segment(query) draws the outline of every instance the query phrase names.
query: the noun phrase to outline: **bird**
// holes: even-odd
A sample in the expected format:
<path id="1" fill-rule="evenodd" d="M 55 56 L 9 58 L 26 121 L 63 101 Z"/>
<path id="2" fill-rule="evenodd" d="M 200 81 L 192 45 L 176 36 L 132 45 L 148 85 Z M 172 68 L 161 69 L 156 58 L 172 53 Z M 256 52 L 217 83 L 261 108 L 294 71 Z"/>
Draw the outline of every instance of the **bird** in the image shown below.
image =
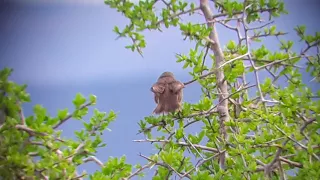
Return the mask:
<path id="1" fill-rule="evenodd" d="M 151 90 L 154 94 L 154 100 L 157 105 L 158 106 L 154 109 L 153 114 L 158 114 L 165 113 L 174 112 L 181 109 L 182 102 L 183 96 L 183 88 L 185 87 L 183 83 L 175 79 L 174 74 L 171 72 L 163 72 L 158 79 L 156 83 L 152 85 Z"/>

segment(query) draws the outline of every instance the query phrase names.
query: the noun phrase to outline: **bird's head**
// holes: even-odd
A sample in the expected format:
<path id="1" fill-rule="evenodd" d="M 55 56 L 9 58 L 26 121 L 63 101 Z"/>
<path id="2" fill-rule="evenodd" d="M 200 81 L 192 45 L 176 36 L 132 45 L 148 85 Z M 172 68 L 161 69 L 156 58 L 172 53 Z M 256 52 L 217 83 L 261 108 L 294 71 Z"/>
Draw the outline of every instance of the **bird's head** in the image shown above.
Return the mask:
<path id="1" fill-rule="evenodd" d="M 174 77 L 174 74 L 171 72 L 163 72 L 160 77 L 160 78 L 167 77 Z"/>

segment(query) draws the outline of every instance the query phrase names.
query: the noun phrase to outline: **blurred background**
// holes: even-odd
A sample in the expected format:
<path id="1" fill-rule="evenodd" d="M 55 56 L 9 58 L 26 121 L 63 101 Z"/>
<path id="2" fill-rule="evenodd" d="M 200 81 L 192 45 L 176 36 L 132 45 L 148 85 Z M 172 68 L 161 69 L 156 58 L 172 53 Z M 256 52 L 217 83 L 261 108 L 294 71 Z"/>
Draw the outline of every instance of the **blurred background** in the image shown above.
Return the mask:
<path id="1" fill-rule="evenodd" d="M 119 157 L 125 154 L 129 163 L 142 163 L 146 161 L 138 156 L 139 152 L 146 154 L 157 152 L 152 145 L 145 143 L 133 143 L 132 139 L 143 139 L 143 135 L 136 135 L 139 129 L 138 122 L 151 114 L 155 106 L 150 88 L 163 71 L 173 71 L 177 78 L 184 82 L 192 79 L 187 70 L 182 69 L 183 64 L 176 63 L 175 53 L 186 53 L 195 46 L 188 41 L 184 41 L 178 28 L 163 29 L 163 33 L 145 31 L 147 46 L 144 50 L 143 58 L 136 52 L 123 48 L 132 42 L 128 39 L 115 40 L 117 36 L 113 31 L 114 26 L 119 26 L 121 30 L 128 22 L 122 14 L 104 4 L 104 0 L 62 0 L 58 1 L 44 0 L 35 0 L 23 1 L 15 0 L 5 1 L 1 0 L 0 5 L 0 68 L 9 67 L 15 69 L 10 79 L 22 84 L 28 84 L 27 90 L 31 95 L 32 102 L 24 105 L 24 109 L 26 116 L 32 115 L 32 109 L 35 104 L 40 104 L 47 108 L 50 116 L 56 116 L 58 109 L 68 108 L 73 111 L 72 101 L 78 91 L 86 96 L 93 94 L 98 97 L 96 108 L 102 111 L 114 110 L 119 113 L 116 121 L 108 127 L 113 131 L 105 133 L 103 137 L 108 146 L 99 149 L 98 156 L 104 163 L 110 156 Z M 304 46 L 298 43 L 299 39 L 293 30 L 296 25 L 306 25 L 308 34 L 320 31 L 319 19 L 320 15 L 318 0 L 286 0 L 286 8 L 290 15 L 284 15 L 276 20 L 277 29 L 290 33 L 283 39 L 292 40 L 296 43 L 294 47 L 298 53 Z M 197 84 L 191 84 L 185 89 L 184 100 L 190 103 L 197 103 L 202 92 Z M 61 126 L 64 137 L 75 138 L 73 131 L 82 129 L 82 122 L 74 120 L 70 120 Z M 218 31 L 220 40 L 223 46 L 236 35 L 232 32 L 219 27 Z M 319 85 L 314 82 L 308 82 L 312 79 L 307 73 L 303 73 L 303 80 L 314 90 L 319 89 Z M 91 173 L 98 169 L 98 166 L 91 162 L 79 167 Z M 276 38 L 263 42 L 267 47 L 276 50 L 279 44 Z M 197 15 L 191 18 L 185 15 L 182 19 L 205 23 L 203 17 Z M 190 128 L 189 132 L 196 132 L 198 128 Z M 249 77 L 248 81 L 254 84 L 253 78 Z M 86 116 L 88 121 L 91 116 Z M 263 74 L 261 79 L 266 78 Z"/>

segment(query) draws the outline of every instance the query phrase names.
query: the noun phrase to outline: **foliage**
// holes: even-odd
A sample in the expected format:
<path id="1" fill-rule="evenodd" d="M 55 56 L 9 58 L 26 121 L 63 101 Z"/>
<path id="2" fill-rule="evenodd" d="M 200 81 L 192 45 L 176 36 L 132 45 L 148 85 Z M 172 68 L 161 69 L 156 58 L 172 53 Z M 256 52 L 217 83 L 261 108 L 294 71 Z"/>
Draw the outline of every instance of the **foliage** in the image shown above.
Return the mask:
<path id="1" fill-rule="evenodd" d="M 306 70 L 314 77 L 313 81 L 320 81 L 319 63 L 319 52 L 320 32 L 313 35 L 306 33 L 306 27 L 302 25 L 293 29 L 307 47 L 298 52 L 293 52 L 294 41 L 286 41 L 281 38 L 287 34 L 277 29 L 272 20 L 283 14 L 287 14 L 283 2 L 278 0 L 246 0 L 241 2 L 233 0 L 219 0 L 213 1 L 215 9 L 211 9 L 208 0 L 201 0 L 196 3 L 177 0 L 148 0 L 137 3 L 119 0 L 105 0 L 105 4 L 117 10 L 131 21 L 122 29 L 116 26 L 113 31 L 120 37 L 130 38 L 132 43 L 125 47 L 141 54 L 147 43 L 142 32 L 146 30 L 154 30 L 162 32 L 160 28 L 178 27 L 185 39 L 189 39 L 197 45 L 187 54 L 177 54 L 177 62 L 182 64 L 182 68 L 188 70 L 193 80 L 184 85 L 199 82 L 203 93 L 198 103 L 192 104 L 185 102 L 181 113 L 170 114 L 158 117 L 152 116 L 146 117 L 139 122 L 140 132 L 146 134 L 146 139 L 135 141 L 154 143 L 159 152 L 148 157 L 143 155 L 139 155 L 148 161 L 147 165 L 153 165 L 157 166 L 153 179 L 171 179 L 175 176 L 182 178 L 197 179 L 262 179 L 266 177 L 273 179 L 289 177 L 293 179 L 318 179 L 317 170 L 319 166 L 319 147 L 320 141 L 319 137 L 320 103 L 318 99 L 320 92 L 314 94 L 308 86 L 302 82 L 301 69 L 300 65 L 302 61 L 306 62 Z M 224 25 L 223 31 L 231 30 L 238 36 L 237 40 L 231 39 L 223 48 L 220 44 L 216 24 Z M 196 13 L 203 15 L 204 23 L 183 22 L 179 19 L 184 15 L 192 16 Z M 275 52 L 269 50 L 267 46 L 261 43 L 266 38 L 277 38 L 279 42 L 279 49 Z M 201 126 L 201 131 L 196 134 L 186 133 L 191 126 Z M 255 78 L 255 84 L 250 84 L 245 81 L 250 76 Z M 265 80 L 258 76 L 263 72 L 270 74 Z M 255 89 L 257 94 L 248 94 L 249 89 Z M 153 131 L 160 131 L 162 135 L 155 137 Z M 154 10 L 161 5 L 165 6 L 158 12 Z M 296 175 L 287 171 L 297 169 Z M 287 81 L 287 85 L 283 85 L 282 81 Z M 192 160 L 193 155 L 197 160 Z"/>
<path id="2" fill-rule="evenodd" d="M 0 72 L 1 109 L 0 148 L 0 174 L 2 178 L 7 179 L 61 179 L 73 179 L 71 178 L 79 179 L 87 173 L 78 174 L 76 168 L 80 165 L 89 161 L 93 161 L 102 167 L 106 165 L 112 165 L 107 168 L 103 168 L 102 172 L 106 174 L 103 179 L 115 179 L 111 177 L 126 176 L 130 174 L 132 166 L 125 164 L 125 155 L 121 159 L 119 164 L 116 159 L 111 158 L 104 164 L 94 156 L 98 148 L 105 146 L 101 138 L 101 136 L 107 128 L 109 124 L 115 120 L 117 115 L 114 111 L 107 112 L 102 112 L 95 108 L 89 122 L 82 120 L 85 115 L 87 115 L 90 107 L 95 105 L 97 100 L 94 95 L 90 95 L 89 98 L 85 98 L 82 94 L 78 93 L 74 99 L 73 103 L 75 110 L 71 113 L 66 109 L 59 110 L 56 117 L 49 116 L 46 109 L 40 105 L 35 105 L 33 109 L 34 115 L 25 118 L 22 109 L 22 104 L 26 102 L 30 102 L 30 95 L 25 91 L 26 85 L 19 85 L 7 79 L 12 72 L 12 69 L 6 68 Z M 81 120 L 85 128 L 80 131 L 75 132 L 77 140 L 66 139 L 60 137 L 61 131 L 57 128 L 71 118 Z M 99 175 L 93 175 L 93 177 L 99 177 Z"/>
<path id="3" fill-rule="evenodd" d="M 96 98 L 93 94 L 86 98 L 80 93 L 73 99 L 74 111 L 70 113 L 69 109 L 58 110 L 56 118 L 49 116 L 45 108 L 40 105 L 33 106 L 34 115 L 25 118 L 22 109 L 22 104 L 30 101 L 30 96 L 25 90 L 27 85 L 19 85 L 7 79 L 13 71 L 5 67 L 0 73 L 0 116 L 0 175 L 5 179 L 34 179 L 81 179 L 85 176 L 95 180 L 120 179 L 130 179 L 135 176 L 143 177 L 147 168 L 155 170 L 152 180 L 172 179 L 176 177 L 192 179 L 280 179 L 320 179 L 319 173 L 320 139 L 319 133 L 320 109 L 320 91 L 315 94 L 302 80 L 300 63 L 305 62 L 306 71 L 314 77 L 313 81 L 320 82 L 320 67 L 319 52 L 320 32 L 313 35 L 306 33 L 306 27 L 302 25 L 293 29 L 306 47 L 298 52 L 292 51 L 294 42 L 281 39 L 288 33 L 278 31 L 273 23 L 273 19 L 287 13 L 282 2 L 278 0 L 247 0 L 240 2 L 233 0 L 215 0 L 211 10 L 208 0 L 201 0 L 196 3 L 179 0 L 147 0 L 134 3 L 127 0 L 105 0 L 105 4 L 121 13 L 131 21 L 122 30 L 116 26 L 113 31 L 120 37 L 130 38 L 132 43 L 125 47 L 142 55 L 147 43 L 142 33 L 146 30 L 156 30 L 161 32 L 161 28 L 177 27 L 181 32 L 183 37 L 195 43 L 195 47 L 187 54 L 177 54 L 177 63 L 181 63 L 183 69 L 188 70 L 192 80 L 185 83 L 187 89 L 190 83 L 199 83 L 203 92 L 198 103 L 192 104 L 185 101 L 181 113 L 174 113 L 163 116 L 148 116 L 139 122 L 140 131 L 147 138 L 135 141 L 152 143 L 160 151 L 150 156 L 139 155 L 147 161 L 145 165 L 129 165 L 124 157 L 111 157 L 103 164 L 95 155 L 97 149 L 104 146 L 101 137 L 108 125 L 116 119 L 117 115 L 113 110 L 108 113 L 94 109 L 89 122 L 84 121 L 83 117 L 89 113 L 89 107 L 95 106 Z M 75 132 L 77 140 L 60 138 L 59 126 L 71 119 L 83 121 L 84 129 Z M 225 31 L 230 30 L 237 34 L 238 40 L 232 39 L 223 47 L 219 41 L 219 35 L 216 28 L 217 23 L 223 25 Z M 77 166 L 92 160 L 100 166 L 101 170 L 90 175 L 77 173 Z M 191 22 L 183 23 L 180 19 L 184 15 L 192 16 L 196 13 L 203 15 L 204 23 L 196 24 Z M 279 48 L 277 52 L 270 51 L 266 45 L 261 44 L 265 38 L 279 38 Z M 200 126 L 201 130 L 195 134 L 187 132 L 191 126 Z M 246 80 L 250 76 L 255 78 L 255 84 L 249 84 Z M 269 78 L 263 79 L 259 76 L 262 72 L 270 74 Z M 159 13 L 154 10 L 158 6 L 165 5 Z M 253 89 L 258 93 L 254 94 L 247 93 Z M 156 137 L 154 131 L 163 133 Z"/>

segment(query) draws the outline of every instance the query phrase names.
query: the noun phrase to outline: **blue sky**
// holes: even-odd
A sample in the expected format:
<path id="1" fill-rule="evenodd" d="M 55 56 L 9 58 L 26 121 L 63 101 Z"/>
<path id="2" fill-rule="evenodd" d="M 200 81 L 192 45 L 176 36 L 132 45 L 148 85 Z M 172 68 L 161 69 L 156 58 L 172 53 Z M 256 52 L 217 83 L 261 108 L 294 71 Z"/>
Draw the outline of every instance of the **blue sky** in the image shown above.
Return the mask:
<path id="1" fill-rule="evenodd" d="M 129 163 L 146 162 L 136 155 L 140 152 L 146 154 L 155 152 L 152 144 L 132 143 L 132 139 L 142 139 L 143 135 L 136 135 L 138 128 L 137 122 L 150 115 L 155 105 L 149 88 L 163 71 L 171 71 L 175 73 L 177 78 L 184 82 L 191 79 L 186 70 L 182 70 L 182 65 L 175 62 L 175 53 L 187 53 L 192 46 L 188 41 L 184 41 L 178 28 L 163 29 L 164 33 L 154 32 L 145 32 L 148 47 L 144 50 L 144 59 L 138 54 L 124 48 L 130 41 L 126 39 L 115 40 L 116 34 L 111 31 L 115 25 L 123 27 L 128 21 L 119 13 L 105 5 L 102 0 L 86 1 L 65 0 L 57 1 L 46 1 L 34 0 L 22 3 L 16 0 L 8 2 L 3 1 L 0 6 L 0 68 L 7 67 L 15 68 L 11 79 L 19 83 L 27 83 L 29 92 L 32 98 L 32 102 L 25 105 L 25 115 L 32 115 L 32 107 L 36 104 L 40 104 L 47 108 L 50 115 L 55 116 L 58 109 L 68 108 L 72 110 L 72 100 L 78 91 L 84 95 L 95 94 L 98 98 L 98 102 L 95 107 L 102 111 L 108 111 L 112 109 L 119 113 L 118 119 L 110 125 L 112 132 L 106 132 L 103 137 L 108 146 L 98 151 L 98 156 L 102 161 L 106 161 L 110 155 L 117 157 L 126 154 Z M 287 0 L 286 7 L 290 14 L 276 19 L 277 29 L 291 33 L 284 39 L 299 40 L 293 31 L 293 27 L 299 24 L 305 24 L 309 33 L 320 31 L 318 18 L 320 14 L 319 10 L 319 2 L 315 0 Z M 82 128 L 81 122 L 74 120 L 70 120 L 61 127 L 64 137 L 74 137 L 73 132 Z M 186 88 L 184 97 L 187 102 L 194 103 L 198 101 L 201 91 L 195 83 Z M 218 31 L 222 45 L 236 36 L 232 33 L 219 27 Z M 90 173 L 99 168 L 93 162 L 80 167 Z M 263 42 L 267 47 L 276 50 L 277 40 L 273 39 Z M 197 16 L 190 19 L 199 22 L 205 22 L 201 16 Z M 308 83 L 313 90 L 319 89 L 319 85 L 315 83 Z M 311 78 L 304 74 L 304 79 L 307 83 Z M 299 50 L 303 47 L 296 44 L 295 49 Z M 195 133 L 196 129 L 189 130 Z"/>

